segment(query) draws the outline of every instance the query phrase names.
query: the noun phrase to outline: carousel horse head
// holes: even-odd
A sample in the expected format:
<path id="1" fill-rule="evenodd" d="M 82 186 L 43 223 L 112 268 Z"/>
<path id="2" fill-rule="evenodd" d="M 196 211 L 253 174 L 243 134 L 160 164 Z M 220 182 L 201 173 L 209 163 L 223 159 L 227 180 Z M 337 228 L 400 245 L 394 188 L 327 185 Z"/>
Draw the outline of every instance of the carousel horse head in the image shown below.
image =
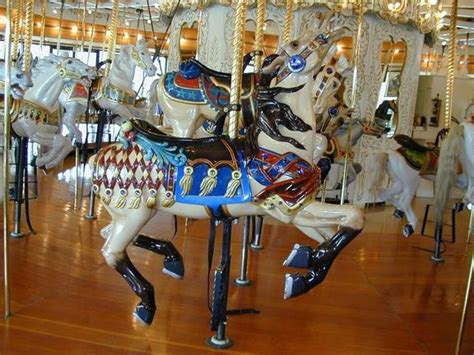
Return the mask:
<path id="1" fill-rule="evenodd" d="M 10 83 L 11 93 L 12 97 L 16 100 L 22 100 L 26 90 L 34 85 L 32 79 L 31 72 L 24 72 L 21 68 L 21 64 L 22 63 L 18 62 L 17 67 L 12 67 L 10 75 Z M 2 59 L 0 62 L 0 81 L 4 82 L 4 71 L 5 63 Z"/>
<path id="2" fill-rule="evenodd" d="M 311 31 L 296 39 L 283 45 L 278 53 L 280 55 L 275 59 L 266 67 L 262 69 L 262 73 L 266 74 L 271 73 L 278 68 L 277 83 L 281 82 L 292 73 L 304 74 L 309 73 L 314 73 L 315 70 L 322 65 L 324 59 L 331 48 L 334 42 L 341 38 L 346 30 L 345 28 L 332 28 L 333 13 L 329 13 L 317 30 Z"/>
<path id="3" fill-rule="evenodd" d="M 146 75 L 151 77 L 156 74 L 157 69 L 153 63 L 152 56 L 147 47 L 146 41 L 142 37 L 135 46 L 131 46 L 128 48 L 130 57 L 136 66 L 140 67 Z"/>
<path id="4" fill-rule="evenodd" d="M 97 74 L 96 69 L 84 63 L 78 59 L 69 57 L 67 54 L 63 53 L 60 55 L 56 55 L 50 54 L 39 61 L 35 69 L 39 72 L 43 72 L 52 68 L 56 68 L 60 77 L 64 82 L 75 81 L 86 87 L 90 87 Z"/>

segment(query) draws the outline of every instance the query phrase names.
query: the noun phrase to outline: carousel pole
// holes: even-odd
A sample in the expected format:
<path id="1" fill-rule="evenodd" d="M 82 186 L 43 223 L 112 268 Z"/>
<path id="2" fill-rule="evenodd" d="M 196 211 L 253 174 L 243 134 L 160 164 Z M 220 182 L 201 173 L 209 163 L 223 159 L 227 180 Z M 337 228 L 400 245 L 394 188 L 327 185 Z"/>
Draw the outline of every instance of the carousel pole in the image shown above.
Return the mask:
<path id="1" fill-rule="evenodd" d="M 17 162 L 15 190 L 15 217 L 14 230 L 11 234 L 12 237 L 17 238 L 23 237 L 24 233 L 21 230 L 21 208 L 27 194 L 25 190 L 28 187 L 24 180 L 29 178 L 25 173 L 27 164 L 27 157 L 28 137 L 19 137 L 16 139 L 17 143 Z M 31 47 L 33 34 L 34 18 L 34 0 L 27 0 L 26 3 L 24 23 L 24 43 L 23 54 L 22 71 L 29 72 L 31 65 Z"/>
<path id="2" fill-rule="evenodd" d="M 352 130 L 352 114 L 354 110 L 356 105 L 357 89 L 358 79 L 357 81 L 360 52 L 360 45 L 362 34 L 363 19 L 364 13 L 363 0 L 358 0 L 358 26 L 355 46 L 354 47 L 355 49 L 352 60 L 354 69 L 353 74 L 351 97 L 351 114 L 349 118 L 348 132 L 346 145 L 345 149 L 346 153 L 344 158 L 343 179 L 342 184 L 340 201 L 340 205 L 345 205 L 345 198 L 347 190 L 348 178 L 348 172 L 350 160 L 350 156 L 349 152 L 351 148 Z"/>
<path id="3" fill-rule="evenodd" d="M 6 64 L 4 71 L 4 137 L 3 174 L 4 178 L 3 195 L 3 272 L 4 294 L 4 318 L 8 318 L 11 314 L 10 307 L 9 263 L 9 208 L 8 204 L 9 186 L 8 178 L 9 174 L 9 161 L 10 139 L 10 92 L 10 65 Z M 11 45 L 11 26 L 12 0 L 8 0 L 6 3 L 6 19 L 4 35 L 5 41 L 4 59 L 6 63 L 10 63 L 11 57 L 10 47 Z"/>
<path id="4" fill-rule="evenodd" d="M 44 43 L 45 30 L 46 14 L 47 0 L 42 0 L 41 19 L 40 39 L 40 53 L 42 57 L 43 41 Z"/>
<path id="5" fill-rule="evenodd" d="M 229 281 L 230 261 L 231 257 L 230 252 L 230 248 L 232 225 L 232 218 L 227 218 L 223 220 L 223 236 L 221 262 L 215 273 L 214 294 L 214 300 L 212 308 L 212 314 L 211 329 L 216 331 L 215 335 L 207 339 L 208 345 L 215 348 L 226 348 L 232 346 L 232 341 L 227 337 L 225 332 L 227 321 L 227 301 Z M 243 41 L 247 8 L 247 0 L 238 0 L 235 12 L 235 19 L 233 39 L 233 50 L 230 95 L 230 119 L 228 133 L 231 139 L 236 139 L 238 134 L 242 75 L 242 63 Z M 248 244 L 246 247 L 248 253 Z"/>
<path id="6" fill-rule="evenodd" d="M 230 105 L 235 108 L 230 112 L 229 135 L 231 139 L 236 139 L 238 135 L 238 130 L 240 118 L 240 107 L 242 75 L 243 52 L 246 14 L 247 10 L 247 0 L 239 0 L 237 5 L 236 12 L 234 29 L 233 42 L 234 46 L 233 51 L 232 74 L 231 79 Z M 248 252 L 249 244 L 249 239 L 250 217 L 246 216 L 244 219 L 242 242 L 242 253 L 240 275 L 233 282 L 238 286 L 247 286 L 251 284 L 247 277 Z"/>
<path id="7" fill-rule="evenodd" d="M 286 43 L 290 41 L 292 32 L 293 20 L 294 4 L 294 0 L 287 0 L 286 3 L 286 13 L 284 31 L 282 42 L 282 43 Z"/>
<path id="8" fill-rule="evenodd" d="M 452 0 L 451 5 L 450 28 L 450 35 L 448 53 L 448 59 L 447 78 L 445 102 L 444 128 L 449 129 L 451 120 L 454 85 L 455 64 L 457 40 L 457 10 L 458 0 Z M 435 246 L 434 255 L 431 256 L 431 260 L 435 263 L 442 263 L 444 260 L 441 254 L 442 232 L 443 226 L 437 223 L 435 226 Z"/>
<path id="9" fill-rule="evenodd" d="M 114 0 L 112 10 L 111 16 L 108 28 L 106 31 L 106 37 L 108 32 L 109 37 L 107 43 L 107 58 L 106 56 L 107 63 L 105 68 L 104 77 L 107 77 L 109 73 L 111 64 L 114 54 L 116 41 L 117 27 L 118 18 L 119 10 L 119 0 Z M 105 124 L 106 116 L 105 110 L 101 110 L 99 114 L 98 127 L 96 136 L 95 153 L 100 149 L 101 141 L 102 143 L 103 128 Z M 95 195 L 93 189 L 91 189 L 90 193 L 88 213 L 85 217 L 87 219 L 95 219 L 96 217 L 94 212 L 95 206 Z M 96 4 L 97 7 L 97 1 Z"/>
<path id="10" fill-rule="evenodd" d="M 61 0 L 61 4 L 59 20 L 59 26 L 57 40 L 56 51 L 56 55 L 59 55 L 60 51 L 61 42 L 62 24 L 63 19 L 64 9 L 65 0 Z"/>
<path id="11" fill-rule="evenodd" d="M 15 62 L 18 58 L 18 48 L 21 30 L 23 17 L 23 0 L 17 0 L 17 6 L 14 23 L 13 36 L 13 40 L 11 52 L 11 63 Z M 8 16 L 7 18 L 8 22 L 10 19 Z"/>
<path id="12" fill-rule="evenodd" d="M 255 73 L 258 73 L 260 71 L 262 64 L 262 58 L 264 46 L 264 29 L 266 13 L 266 0 L 258 0 L 257 5 L 256 27 L 255 36 L 255 60 L 254 65 L 255 69 Z M 263 224 L 263 216 L 257 216 L 251 218 L 253 226 L 253 240 L 251 241 L 250 248 L 254 250 L 260 250 L 264 248 L 261 243 L 261 239 Z"/>

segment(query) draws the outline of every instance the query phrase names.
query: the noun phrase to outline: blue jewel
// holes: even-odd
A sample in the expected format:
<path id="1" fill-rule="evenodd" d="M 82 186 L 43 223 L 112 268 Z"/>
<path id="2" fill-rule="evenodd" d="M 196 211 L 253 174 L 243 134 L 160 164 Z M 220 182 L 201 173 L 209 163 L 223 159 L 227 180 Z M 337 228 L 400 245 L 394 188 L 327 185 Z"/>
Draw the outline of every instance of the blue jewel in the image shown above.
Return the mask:
<path id="1" fill-rule="evenodd" d="M 330 67 L 328 67 L 326 71 L 327 71 L 328 74 L 332 74 L 333 73 L 333 69 Z"/>
<path id="2" fill-rule="evenodd" d="M 298 54 L 299 55 L 294 55 L 290 57 L 288 64 L 288 68 L 293 72 L 297 73 L 302 71 L 305 68 L 306 64 L 305 60 L 302 56 Z"/>
<path id="3" fill-rule="evenodd" d="M 332 117 L 333 117 L 337 116 L 338 112 L 338 109 L 335 107 L 330 107 L 328 111 L 329 111 L 329 115 Z"/>

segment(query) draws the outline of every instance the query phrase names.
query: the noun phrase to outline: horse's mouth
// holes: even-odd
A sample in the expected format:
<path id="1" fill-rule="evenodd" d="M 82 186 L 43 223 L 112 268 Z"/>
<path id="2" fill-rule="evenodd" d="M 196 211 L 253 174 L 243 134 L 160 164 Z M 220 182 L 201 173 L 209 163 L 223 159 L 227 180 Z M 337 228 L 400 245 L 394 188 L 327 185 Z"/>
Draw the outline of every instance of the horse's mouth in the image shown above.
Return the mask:
<path id="1" fill-rule="evenodd" d="M 21 86 L 20 84 L 15 83 L 10 86 L 11 88 L 11 92 L 14 99 L 19 100 L 23 99 L 25 92 L 25 91 Z"/>

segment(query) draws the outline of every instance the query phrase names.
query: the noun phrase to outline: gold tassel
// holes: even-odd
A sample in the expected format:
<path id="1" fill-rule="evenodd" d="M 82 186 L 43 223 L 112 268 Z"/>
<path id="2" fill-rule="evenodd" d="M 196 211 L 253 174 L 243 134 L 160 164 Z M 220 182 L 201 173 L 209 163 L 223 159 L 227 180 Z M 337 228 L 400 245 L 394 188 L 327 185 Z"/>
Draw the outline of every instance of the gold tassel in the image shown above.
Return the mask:
<path id="1" fill-rule="evenodd" d="M 193 180 L 192 173 L 193 175 L 193 168 L 189 166 L 188 166 L 184 168 L 184 175 L 181 179 L 179 184 L 182 190 L 182 194 L 183 196 L 187 195 L 190 191 L 192 186 Z"/>
<path id="2" fill-rule="evenodd" d="M 151 209 L 155 208 L 157 203 L 157 191 L 154 189 L 150 189 L 149 191 L 149 195 L 146 202 L 146 206 Z"/>
<path id="3" fill-rule="evenodd" d="M 142 192 L 140 189 L 135 189 L 134 191 L 135 197 L 132 198 L 128 207 L 130 209 L 137 209 L 140 207 Z"/>
<path id="4" fill-rule="evenodd" d="M 128 193 L 126 189 L 120 189 L 119 194 L 120 192 L 120 196 L 117 200 L 115 204 L 115 208 L 121 209 L 125 207 L 126 205 L 127 199 L 127 195 Z"/>
<path id="5" fill-rule="evenodd" d="M 175 202 L 174 196 L 172 192 L 170 191 L 166 191 L 165 193 L 165 197 L 162 203 L 163 207 L 171 207 Z"/>
<path id="6" fill-rule="evenodd" d="M 200 185 L 200 191 L 199 196 L 205 196 L 212 192 L 216 186 L 217 184 L 217 170 L 214 168 L 210 168 L 207 173 L 207 177 L 203 179 Z"/>
<path id="7" fill-rule="evenodd" d="M 230 198 L 234 197 L 237 191 L 241 184 L 240 177 L 241 179 L 241 172 L 239 171 L 233 171 L 232 174 L 232 179 L 228 184 L 224 197 L 229 198 Z"/>

